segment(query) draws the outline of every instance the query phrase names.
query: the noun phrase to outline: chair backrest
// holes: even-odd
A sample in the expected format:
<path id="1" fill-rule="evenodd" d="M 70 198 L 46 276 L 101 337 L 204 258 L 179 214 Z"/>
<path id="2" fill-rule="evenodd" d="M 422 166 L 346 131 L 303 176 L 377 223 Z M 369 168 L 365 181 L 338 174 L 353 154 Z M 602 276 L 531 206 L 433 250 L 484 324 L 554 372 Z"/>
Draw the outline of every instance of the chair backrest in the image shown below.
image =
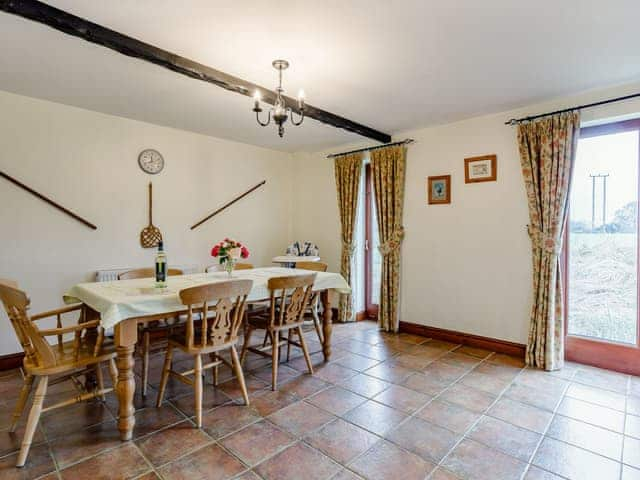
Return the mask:
<path id="1" fill-rule="evenodd" d="M 151 278 L 155 277 L 155 270 L 152 268 L 139 268 L 120 273 L 118 276 L 118 280 L 123 280 L 145 278 Z M 184 274 L 183 270 L 174 268 L 169 268 L 167 273 L 169 277 L 170 276 L 182 275 Z"/>
<path id="2" fill-rule="evenodd" d="M 210 265 L 205 268 L 205 273 L 209 273 L 219 271 L 224 271 L 223 265 L 217 264 L 212 264 L 214 265 Z M 255 268 L 253 264 L 247 263 L 236 263 L 234 267 L 235 270 L 242 270 L 251 269 Z"/>
<path id="3" fill-rule="evenodd" d="M 305 261 L 301 262 L 296 262 L 295 268 L 313 271 L 322 272 L 326 272 L 328 267 L 327 263 L 319 262 L 314 262 Z"/>
<path id="4" fill-rule="evenodd" d="M 237 341 L 238 331 L 243 320 L 246 300 L 253 284 L 252 280 L 242 279 L 220 282 L 212 283 L 196 286 L 181 290 L 179 294 L 182 304 L 188 306 L 188 314 L 186 326 L 186 341 L 189 348 L 208 347 L 214 347 Z M 195 312 L 202 312 L 198 333 L 193 317 Z M 197 335 L 200 340 L 200 345 L 194 344 Z M 209 317 L 210 312 L 215 316 Z"/>
<path id="5" fill-rule="evenodd" d="M 316 273 L 311 274 L 287 276 L 270 278 L 268 282 L 268 287 L 270 291 L 270 324 L 274 327 L 292 327 L 301 324 L 303 321 L 305 312 L 309 304 L 312 294 L 312 288 L 316 277 Z"/>
<path id="6" fill-rule="evenodd" d="M 0 299 L 3 304 L 12 325 L 24 351 L 26 359 L 33 364 L 44 367 L 49 366 L 54 366 L 56 361 L 55 355 L 48 342 L 40 335 L 37 327 L 31 320 L 29 316 L 28 311 L 30 304 L 30 300 L 24 291 L 17 288 L 16 282 L 2 280 L 0 283 Z"/>

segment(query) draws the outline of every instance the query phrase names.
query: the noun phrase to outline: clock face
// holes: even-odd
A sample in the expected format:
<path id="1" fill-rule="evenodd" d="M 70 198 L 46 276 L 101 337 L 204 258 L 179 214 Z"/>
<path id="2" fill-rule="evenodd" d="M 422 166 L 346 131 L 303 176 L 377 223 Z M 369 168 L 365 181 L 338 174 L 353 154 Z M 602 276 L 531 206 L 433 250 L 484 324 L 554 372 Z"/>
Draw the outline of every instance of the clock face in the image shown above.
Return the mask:
<path id="1" fill-rule="evenodd" d="M 151 149 L 146 149 L 139 154 L 138 161 L 140 168 L 145 172 L 149 174 L 156 174 L 163 170 L 164 164 L 164 160 L 162 156 L 158 151 Z"/>

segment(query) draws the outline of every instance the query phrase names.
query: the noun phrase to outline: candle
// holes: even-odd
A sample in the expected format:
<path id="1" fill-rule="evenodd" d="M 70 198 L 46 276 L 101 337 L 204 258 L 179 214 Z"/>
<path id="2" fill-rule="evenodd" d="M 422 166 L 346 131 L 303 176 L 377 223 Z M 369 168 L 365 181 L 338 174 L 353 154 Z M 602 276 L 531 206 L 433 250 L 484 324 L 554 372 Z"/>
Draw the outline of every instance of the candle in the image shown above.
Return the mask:
<path id="1" fill-rule="evenodd" d="M 302 89 L 299 91 L 298 98 L 298 106 L 300 110 L 304 109 L 305 98 L 305 94 L 303 90 Z"/>
<path id="2" fill-rule="evenodd" d="M 257 89 L 254 94 L 254 109 L 259 109 L 259 103 L 261 99 L 261 95 L 259 91 Z"/>

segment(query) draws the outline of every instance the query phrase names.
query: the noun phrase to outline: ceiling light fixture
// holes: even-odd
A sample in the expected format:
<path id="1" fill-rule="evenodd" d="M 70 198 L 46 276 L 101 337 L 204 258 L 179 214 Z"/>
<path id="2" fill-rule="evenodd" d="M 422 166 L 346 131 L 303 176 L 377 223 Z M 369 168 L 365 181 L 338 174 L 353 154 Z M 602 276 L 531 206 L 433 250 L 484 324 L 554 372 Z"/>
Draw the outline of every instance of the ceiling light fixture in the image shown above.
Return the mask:
<path id="1" fill-rule="evenodd" d="M 260 106 L 261 96 L 257 89 L 254 95 L 254 106 L 253 110 L 256 114 L 256 120 L 263 127 L 269 125 L 272 118 L 278 126 L 278 133 L 281 138 L 284 134 L 284 124 L 291 115 L 291 122 L 294 126 L 298 126 L 302 124 L 304 119 L 304 114 L 305 104 L 304 93 L 301 89 L 298 96 L 298 108 L 300 112 L 299 120 L 295 121 L 293 109 L 287 107 L 282 94 L 284 90 L 282 87 L 282 72 L 289 67 L 289 62 L 285 60 L 274 60 L 272 63 L 273 67 L 278 71 L 279 81 L 278 87 L 275 89 L 276 97 L 274 104 L 269 110 L 266 122 L 261 121 L 260 114 L 263 110 Z"/>

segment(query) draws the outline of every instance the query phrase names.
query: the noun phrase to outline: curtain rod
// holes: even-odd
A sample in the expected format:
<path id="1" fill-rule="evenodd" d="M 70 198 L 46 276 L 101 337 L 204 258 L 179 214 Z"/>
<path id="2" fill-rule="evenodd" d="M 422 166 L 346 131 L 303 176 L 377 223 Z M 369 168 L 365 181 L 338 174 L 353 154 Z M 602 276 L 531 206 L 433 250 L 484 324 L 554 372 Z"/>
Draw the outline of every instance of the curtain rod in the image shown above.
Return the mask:
<path id="1" fill-rule="evenodd" d="M 413 143 L 415 140 L 411 138 L 407 138 L 407 139 L 400 141 L 389 143 L 382 145 L 358 149 L 340 153 L 331 154 L 326 156 L 326 158 L 333 158 L 339 156 L 355 153 L 374 150 L 376 149 L 383 148 L 396 145 L 407 144 Z"/>
<path id="2" fill-rule="evenodd" d="M 507 125 L 516 125 L 520 123 L 528 121 L 547 116 L 568 112 L 575 110 L 579 110 L 598 106 L 622 101 L 628 100 L 633 98 L 640 97 L 640 93 L 633 94 L 592 103 L 546 113 L 525 117 L 518 119 L 511 119 L 504 124 Z"/>

